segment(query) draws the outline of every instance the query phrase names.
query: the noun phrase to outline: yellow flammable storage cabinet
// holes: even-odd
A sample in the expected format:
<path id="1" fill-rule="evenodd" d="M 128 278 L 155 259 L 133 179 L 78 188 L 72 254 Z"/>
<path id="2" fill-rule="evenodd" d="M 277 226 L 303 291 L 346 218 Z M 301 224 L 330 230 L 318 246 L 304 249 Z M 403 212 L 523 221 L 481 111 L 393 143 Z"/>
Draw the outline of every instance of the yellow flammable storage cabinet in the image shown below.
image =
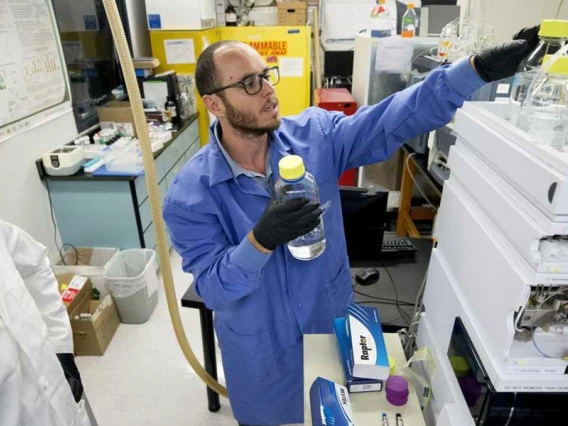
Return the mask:
<path id="1" fill-rule="evenodd" d="M 268 67 L 278 65 L 281 77 L 276 89 L 280 104 L 280 111 L 283 116 L 298 114 L 310 106 L 310 26 L 260 26 L 258 27 L 224 27 L 205 30 L 189 31 L 150 31 L 152 54 L 160 60 L 161 64 L 157 72 L 175 70 L 178 75 L 190 74 L 195 75 L 195 63 L 200 54 L 208 45 L 220 40 L 237 40 L 248 44 L 255 48 L 263 57 Z M 205 145 L 208 141 L 209 116 L 201 98 L 197 95 L 197 110 L 199 114 L 199 129 L 201 144 Z M 187 49 L 194 50 L 188 54 Z"/>
<path id="2" fill-rule="evenodd" d="M 311 87 L 310 76 L 310 38 L 311 34 L 309 26 L 251 26 L 247 27 L 220 27 L 222 40 L 237 40 L 248 44 L 255 48 L 263 57 L 268 67 L 278 65 L 281 78 L 276 88 L 277 95 L 280 102 L 280 111 L 282 116 L 298 114 L 310 106 L 310 91 Z"/>
<path id="3" fill-rule="evenodd" d="M 161 65 L 155 70 L 158 73 L 173 70 L 180 76 L 189 75 L 194 76 L 197 58 L 206 47 L 220 40 L 220 28 L 211 28 L 213 29 L 201 30 L 169 31 L 168 30 L 150 31 L 152 55 L 160 60 Z M 196 103 L 196 108 L 199 115 L 199 132 L 201 144 L 204 145 L 208 142 L 209 120 L 207 111 L 201 99 L 195 89 Z"/>

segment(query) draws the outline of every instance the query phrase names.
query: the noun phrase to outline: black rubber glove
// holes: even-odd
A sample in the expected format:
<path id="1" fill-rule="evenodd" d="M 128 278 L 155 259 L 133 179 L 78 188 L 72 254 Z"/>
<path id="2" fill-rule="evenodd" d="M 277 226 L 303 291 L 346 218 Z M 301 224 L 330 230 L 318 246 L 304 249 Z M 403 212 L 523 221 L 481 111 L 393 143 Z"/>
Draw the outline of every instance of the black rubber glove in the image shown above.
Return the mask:
<path id="1" fill-rule="evenodd" d="M 76 365 L 73 354 L 67 353 L 57 354 L 57 356 L 63 369 L 66 378 L 70 387 L 75 400 L 78 404 L 83 394 L 83 387 L 80 374 Z"/>
<path id="2" fill-rule="evenodd" d="M 270 202 L 252 231 L 255 239 L 260 245 L 268 250 L 273 250 L 278 246 L 289 242 L 313 230 L 320 222 L 321 209 L 319 204 L 311 203 L 306 199 L 294 199 L 278 203 L 274 199 Z"/>
<path id="3" fill-rule="evenodd" d="M 528 51 L 532 51 L 536 47 L 539 42 L 539 38 L 538 34 L 540 30 L 540 25 L 536 26 L 522 29 L 513 36 L 513 40 L 525 40 L 528 44 Z"/>
<path id="4" fill-rule="evenodd" d="M 474 63 L 475 69 L 481 78 L 487 82 L 497 81 L 514 75 L 520 63 L 529 52 L 528 42 L 524 40 L 517 40 L 500 45 L 492 47 L 484 50 L 474 56 Z"/>

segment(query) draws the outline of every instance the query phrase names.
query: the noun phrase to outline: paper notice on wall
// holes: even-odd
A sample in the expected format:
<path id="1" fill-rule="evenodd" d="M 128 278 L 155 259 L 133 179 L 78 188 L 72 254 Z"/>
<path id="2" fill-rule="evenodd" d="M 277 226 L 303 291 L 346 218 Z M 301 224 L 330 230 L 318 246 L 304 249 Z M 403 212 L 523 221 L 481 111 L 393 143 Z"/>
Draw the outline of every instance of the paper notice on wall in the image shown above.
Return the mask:
<path id="1" fill-rule="evenodd" d="M 35 127 L 70 111 L 70 98 L 67 75 L 58 32 L 50 0 L 32 0 L 20 1 L 0 0 L 0 90 L 0 143 L 16 135 Z"/>
<path id="2" fill-rule="evenodd" d="M 63 41 L 62 44 L 63 49 L 66 63 L 69 65 L 73 65 L 77 64 L 84 58 L 83 45 L 81 41 Z"/>
<path id="3" fill-rule="evenodd" d="M 412 39 L 396 37 L 377 38 L 375 67 L 375 71 L 386 73 L 407 73 L 411 71 L 411 67 L 413 51 L 413 41 Z"/>
<path id="4" fill-rule="evenodd" d="M 279 57 L 279 72 L 281 77 L 303 77 L 304 59 L 301 57 Z"/>
<path id="5" fill-rule="evenodd" d="M 166 56 L 166 62 L 171 65 L 176 64 L 195 64 L 196 62 L 195 54 L 194 43 L 192 39 L 175 39 L 171 40 L 164 40 Z"/>

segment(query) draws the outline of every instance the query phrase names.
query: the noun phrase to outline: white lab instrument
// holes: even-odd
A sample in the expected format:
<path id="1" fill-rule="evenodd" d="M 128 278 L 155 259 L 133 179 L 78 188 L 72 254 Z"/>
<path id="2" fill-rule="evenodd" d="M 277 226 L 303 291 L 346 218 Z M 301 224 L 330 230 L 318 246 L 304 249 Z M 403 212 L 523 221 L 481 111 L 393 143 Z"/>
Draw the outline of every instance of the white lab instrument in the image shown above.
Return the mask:
<path id="1" fill-rule="evenodd" d="M 458 317 L 463 325 L 494 392 L 553 393 L 568 392 L 568 376 L 564 374 L 568 366 L 568 199 L 568 156 L 544 145 L 535 144 L 530 135 L 516 127 L 518 106 L 488 102 L 468 102 L 457 112 L 454 129 L 457 134 L 457 144 L 451 148 L 449 157 L 450 177 L 445 184 L 435 232 L 438 243 L 432 254 L 424 298 L 425 313 L 421 322 L 417 339 L 418 345 L 430 347 L 438 368 L 432 380 L 433 398 L 425 416 L 429 424 L 461 426 L 474 424 L 465 396 L 456 368 L 449 360 Z"/>
<path id="2" fill-rule="evenodd" d="M 43 165 L 47 174 L 53 176 L 69 176 L 75 174 L 81 167 L 85 159 L 85 153 L 82 146 L 72 145 L 58 147 L 47 152 L 42 157 Z"/>

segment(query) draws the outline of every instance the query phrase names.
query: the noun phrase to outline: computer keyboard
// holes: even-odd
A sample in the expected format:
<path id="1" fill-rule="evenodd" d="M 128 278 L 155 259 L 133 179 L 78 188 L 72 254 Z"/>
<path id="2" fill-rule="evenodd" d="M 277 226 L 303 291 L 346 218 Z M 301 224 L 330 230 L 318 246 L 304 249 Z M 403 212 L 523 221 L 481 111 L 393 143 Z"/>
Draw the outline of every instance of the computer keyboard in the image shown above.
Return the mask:
<path id="1" fill-rule="evenodd" d="M 395 253 L 412 252 L 417 251 L 417 247 L 410 241 L 405 239 L 398 240 L 384 240 L 382 244 L 382 253 Z"/>

